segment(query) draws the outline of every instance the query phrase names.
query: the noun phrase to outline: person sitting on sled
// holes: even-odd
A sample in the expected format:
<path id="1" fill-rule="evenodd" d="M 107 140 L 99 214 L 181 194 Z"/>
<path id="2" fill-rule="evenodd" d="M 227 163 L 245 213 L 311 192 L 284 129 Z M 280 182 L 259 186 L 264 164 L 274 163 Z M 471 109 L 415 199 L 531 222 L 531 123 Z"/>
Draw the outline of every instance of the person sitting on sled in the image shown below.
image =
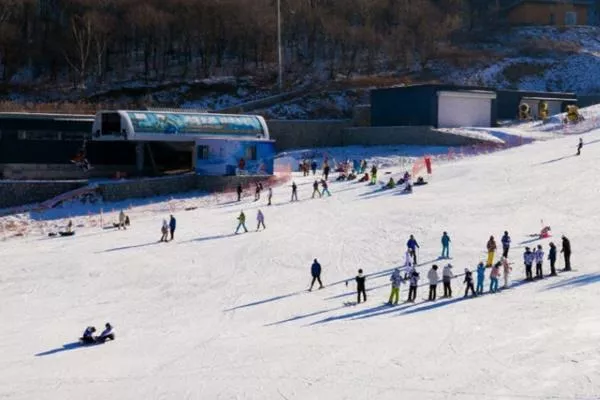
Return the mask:
<path id="1" fill-rule="evenodd" d="M 541 230 L 540 235 L 540 239 L 544 239 L 550 237 L 550 233 L 551 229 L 550 226 L 546 226 Z"/>
<path id="2" fill-rule="evenodd" d="M 385 186 L 385 189 L 392 189 L 396 187 L 396 183 L 394 182 L 393 178 L 390 177 L 389 181 L 388 182 Z"/>
<path id="3" fill-rule="evenodd" d="M 355 172 L 355 170 L 352 170 L 348 176 L 347 175 L 347 179 L 348 181 L 353 180 L 357 178 L 357 176 Z"/>
<path id="4" fill-rule="evenodd" d="M 101 334 L 96 338 L 96 342 L 104 343 L 107 340 L 114 340 L 115 338 L 114 329 L 111 324 L 107 322 L 105 325 L 105 328 Z"/>
<path id="5" fill-rule="evenodd" d="M 82 343 L 88 344 L 95 343 L 95 339 L 93 335 L 96 331 L 95 327 L 91 326 L 90 326 L 85 329 L 85 330 L 81 339 Z"/>
<path id="6" fill-rule="evenodd" d="M 370 178 L 368 173 L 365 173 L 363 177 L 360 178 L 359 182 L 369 182 Z"/>

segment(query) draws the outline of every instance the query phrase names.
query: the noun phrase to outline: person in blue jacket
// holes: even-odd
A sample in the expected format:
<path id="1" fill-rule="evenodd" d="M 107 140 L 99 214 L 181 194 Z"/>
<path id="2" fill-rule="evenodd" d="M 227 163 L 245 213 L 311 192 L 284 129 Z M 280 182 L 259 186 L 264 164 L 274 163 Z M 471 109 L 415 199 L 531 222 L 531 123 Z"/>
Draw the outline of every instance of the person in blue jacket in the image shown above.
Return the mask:
<path id="1" fill-rule="evenodd" d="M 176 228 L 176 220 L 173 215 L 170 215 L 169 227 L 170 231 L 170 239 L 171 241 L 174 240 L 174 235 Z"/>
<path id="2" fill-rule="evenodd" d="M 548 259 L 550 262 L 551 273 L 550 274 L 551 276 L 555 276 L 557 275 L 555 266 L 557 255 L 557 249 L 554 243 L 552 242 L 551 241 L 549 245 L 550 247 Z"/>
<path id="3" fill-rule="evenodd" d="M 447 232 L 443 232 L 442 238 L 441 239 L 442 247 L 442 251 L 441 258 L 449 258 L 449 245 L 451 241 L 450 237 L 448 236 Z"/>
<path id="4" fill-rule="evenodd" d="M 503 257 L 508 258 L 508 253 L 510 248 L 511 240 L 511 239 L 507 231 L 505 231 L 503 237 L 502 235 L 501 241 L 503 249 Z"/>
<path id="5" fill-rule="evenodd" d="M 311 269 L 312 281 L 309 290 L 311 292 L 315 281 L 318 281 L 320 286 L 319 289 L 323 289 L 323 287 L 324 287 L 320 278 L 322 269 L 321 266 L 317 260 L 318 259 L 314 259 L 314 261 L 311 267 Z"/>
<path id="6" fill-rule="evenodd" d="M 477 277 L 476 294 L 480 295 L 483 294 L 484 281 L 485 277 L 485 266 L 483 262 L 480 262 L 477 268 Z"/>
<path id="7" fill-rule="evenodd" d="M 409 235 L 411 236 L 407 242 L 407 247 L 410 251 L 413 258 L 414 265 L 418 265 L 417 260 L 416 248 L 420 248 L 420 247 L 413 235 Z"/>

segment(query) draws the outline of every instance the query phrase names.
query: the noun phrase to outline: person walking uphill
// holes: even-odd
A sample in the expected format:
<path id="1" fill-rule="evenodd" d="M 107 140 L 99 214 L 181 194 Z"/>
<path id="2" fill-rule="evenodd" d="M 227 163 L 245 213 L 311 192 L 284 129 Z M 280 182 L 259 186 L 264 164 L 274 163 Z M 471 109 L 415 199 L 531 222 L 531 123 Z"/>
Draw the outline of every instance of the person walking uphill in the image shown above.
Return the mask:
<path id="1" fill-rule="evenodd" d="M 452 268 L 453 268 L 451 264 L 447 264 L 443 269 L 442 277 L 444 289 L 444 298 L 451 298 L 452 296 L 451 281 L 454 277 L 452 270 Z"/>
<path id="2" fill-rule="evenodd" d="M 170 239 L 171 241 L 174 240 L 174 235 L 176 228 L 176 220 L 173 215 L 170 215 L 169 227 L 170 229 Z"/>
<path id="3" fill-rule="evenodd" d="M 472 272 L 465 268 L 465 278 L 463 283 L 465 283 L 466 287 L 464 297 L 467 297 L 470 289 L 473 297 L 477 296 L 473 286 L 473 281 Z"/>
<path id="4" fill-rule="evenodd" d="M 411 249 L 411 254 L 413 258 L 413 262 L 415 266 L 418 265 L 417 260 L 416 248 L 420 248 L 420 247 L 418 243 L 414 237 L 414 235 L 410 235 L 409 239 L 407 242 L 407 247 L 410 251 Z"/>
<path id="5" fill-rule="evenodd" d="M 429 287 L 429 295 L 428 300 L 430 301 L 434 301 L 436 300 L 436 296 L 437 284 L 439 280 L 439 276 L 437 271 L 438 267 L 438 266 L 434 264 L 428 273 L 428 278 L 430 286 Z"/>
<path id="6" fill-rule="evenodd" d="M 266 229 L 266 227 L 264 223 L 264 216 L 261 210 L 259 209 L 257 212 L 257 227 L 256 231 L 258 232 L 262 224 L 263 229 Z"/>
<path id="7" fill-rule="evenodd" d="M 543 279 L 543 273 L 542 266 L 544 258 L 544 252 L 541 245 L 538 245 L 538 246 L 534 253 L 534 257 L 536 266 L 536 278 L 539 279 Z"/>
<path id="8" fill-rule="evenodd" d="M 550 267 L 551 271 L 550 276 L 555 276 L 557 275 L 556 271 L 555 266 L 557 255 L 557 251 L 556 247 L 553 242 L 550 242 L 549 246 L 550 248 L 549 252 L 548 259 L 550 262 Z"/>
<path id="9" fill-rule="evenodd" d="M 327 161 L 325 161 L 323 167 L 323 174 L 324 180 L 328 180 L 329 172 L 330 174 L 330 167 Z"/>
<path id="10" fill-rule="evenodd" d="M 241 227 L 243 227 L 245 232 L 247 233 L 248 231 L 245 225 L 246 218 L 244 212 L 242 211 L 241 210 L 240 214 L 237 219 L 238 219 L 238 225 L 235 231 L 235 234 L 238 234 L 238 232 Z"/>
<path id="11" fill-rule="evenodd" d="M 507 258 L 508 256 L 509 248 L 510 250 L 511 239 L 507 231 L 505 231 L 503 237 L 502 235 L 501 241 L 503 249 L 503 253 L 502 256 Z"/>
<path id="12" fill-rule="evenodd" d="M 571 245 L 569 239 L 565 236 L 563 234 L 562 239 L 562 247 L 561 251 L 564 255 L 565 266 L 564 271 L 571 271 L 571 265 L 570 261 L 571 253 Z"/>
<path id="13" fill-rule="evenodd" d="M 484 281 L 485 277 L 485 268 L 484 263 L 480 262 L 477 268 L 477 280 L 476 293 L 479 295 L 483 294 Z"/>
<path id="14" fill-rule="evenodd" d="M 161 229 L 162 236 L 161 237 L 160 242 L 167 242 L 168 240 L 168 236 L 169 228 L 168 223 L 166 219 L 164 219 L 163 222 Z"/>
<path id="15" fill-rule="evenodd" d="M 363 301 L 366 302 L 367 300 L 365 285 L 365 282 L 366 278 L 363 274 L 363 270 L 359 268 L 358 273 L 358 274 L 355 279 L 357 286 L 357 304 L 361 303 L 360 302 L 361 297 L 361 293 L 363 297 Z"/>
<path id="16" fill-rule="evenodd" d="M 311 269 L 312 281 L 310 286 L 309 291 L 312 291 L 313 286 L 316 280 L 319 284 L 320 285 L 319 289 L 323 289 L 324 287 L 320 278 L 322 269 L 320 263 L 316 260 L 318 259 L 314 259 Z"/>
<path id="17" fill-rule="evenodd" d="M 443 232 L 442 239 L 441 237 L 442 248 L 442 252 L 441 257 L 442 259 L 446 258 L 445 259 L 449 258 L 449 245 L 451 241 L 450 237 L 448 236 L 447 232 Z"/>
<path id="18" fill-rule="evenodd" d="M 488 255 L 486 265 L 487 267 L 491 267 L 493 265 L 494 259 L 494 255 L 497 248 L 497 246 L 495 240 L 493 236 L 490 236 L 490 238 L 487 243 L 487 247 Z"/>
<path id="19" fill-rule="evenodd" d="M 393 305 L 397 305 L 399 301 L 399 293 L 400 287 L 403 282 L 404 281 L 398 268 L 395 268 L 390 278 L 391 284 L 392 285 L 391 292 L 389 299 L 388 304 Z"/>
<path id="20" fill-rule="evenodd" d="M 268 204 L 267 204 L 268 206 L 272 205 L 272 198 L 273 192 L 272 194 L 272 189 L 270 186 L 268 189 Z"/>

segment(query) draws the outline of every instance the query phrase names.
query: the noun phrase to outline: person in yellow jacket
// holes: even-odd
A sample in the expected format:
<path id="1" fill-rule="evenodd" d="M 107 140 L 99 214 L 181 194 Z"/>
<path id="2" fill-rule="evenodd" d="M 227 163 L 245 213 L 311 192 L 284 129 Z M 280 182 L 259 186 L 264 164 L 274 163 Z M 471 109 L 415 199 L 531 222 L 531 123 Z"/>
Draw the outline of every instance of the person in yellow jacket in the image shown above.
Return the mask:
<path id="1" fill-rule="evenodd" d="M 240 214 L 237 219 L 238 219 L 239 222 L 235 232 L 237 235 L 239 230 L 242 226 L 247 234 L 248 231 L 247 228 L 246 229 L 245 222 L 246 218 L 244 212 L 242 211 L 241 210 Z"/>
<path id="2" fill-rule="evenodd" d="M 492 267 L 494 260 L 494 255 L 497 248 L 497 246 L 495 240 L 493 236 L 492 235 L 487 243 L 488 258 L 487 259 L 486 267 Z"/>

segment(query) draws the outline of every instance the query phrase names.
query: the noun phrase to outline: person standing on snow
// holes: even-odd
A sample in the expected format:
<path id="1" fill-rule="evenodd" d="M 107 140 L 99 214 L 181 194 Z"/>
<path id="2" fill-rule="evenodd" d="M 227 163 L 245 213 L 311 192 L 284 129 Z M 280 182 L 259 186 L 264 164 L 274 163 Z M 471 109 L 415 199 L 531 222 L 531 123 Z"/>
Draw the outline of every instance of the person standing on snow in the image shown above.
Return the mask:
<path id="1" fill-rule="evenodd" d="M 126 229 L 125 223 L 126 217 L 122 209 L 119 214 L 119 223 L 118 227 L 119 231 L 122 227 L 125 231 Z"/>
<path id="2" fill-rule="evenodd" d="M 160 242 L 167 242 L 168 240 L 169 225 L 168 224 L 166 219 L 164 219 L 163 222 L 161 229 L 162 236 L 161 237 Z"/>
<path id="3" fill-rule="evenodd" d="M 319 197 L 323 197 L 322 196 L 319 190 L 319 183 L 316 179 L 313 183 L 313 189 L 312 198 L 314 199 L 316 194 L 320 195 L 319 196 Z"/>
<path id="4" fill-rule="evenodd" d="M 254 201 L 256 201 L 260 200 L 261 189 L 261 185 L 260 187 L 259 183 L 256 183 L 255 193 L 255 197 Z"/>
<path id="5" fill-rule="evenodd" d="M 174 235 L 176 228 L 176 220 L 173 215 L 170 215 L 169 227 L 170 231 L 170 239 L 171 241 L 174 240 Z"/>
<path id="6" fill-rule="evenodd" d="M 543 273 L 542 266 L 544 258 L 544 252 L 541 245 L 538 245 L 538 246 L 534 253 L 534 257 L 536 266 L 536 278 L 539 279 L 543 279 Z"/>
<path id="7" fill-rule="evenodd" d="M 442 277 L 443 281 L 444 293 L 444 298 L 451 298 L 452 296 L 451 281 L 454 277 L 452 270 L 452 268 L 453 268 L 451 264 L 447 264 L 443 269 Z"/>
<path id="8" fill-rule="evenodd" d="M 324 180 L 328 180 L 328 178 L 330 171 L 330 167 L 327 161 L 324 162 L 323 170 L 323 174 Z"/>
<path id="9" fill-rule="evenodd" d="M 238 225 L 235 231 L 235 234 L 238 234 L 238 232 L 241 227 L 243 227 L 245 232 L 247 233 L 248 231 L 245 225 L 245 221 L 246 219 L 245 215 L 243 211 L 241 211 L 240 214 L 237 219 L 238 219 Z"/>
<path id="10" fill-rule="evenodd" d="M 504 284 L 504 289 L 508 288 L 509 284 L 509 277 L 511 270 L 512 272 L 512 267 L 510 267 L 510 263 L 508 261 L 507 257 L 502 256 L 504 257 L 501 257 L 501 264 L 503 268 Z"/>
<path id="11" fill-rule="evenodd" d="M 377 169 L 376 165 L 373 165 L 371 169 L 371 179 L 370 183 L 371 185 L 375 185 L 377 181 Z"/>
<path id="12" fill-rule="evenodd" d="M 267 204 L 268 206 L 272 205 L 272 198 L 273 192 L 272 194 L 272 189 L 270 186 L 268 189 L 268 204 Z"/>
<path id="13" fill-rule="evenodd" d="M 320 263 L 315 258 L 311 267 L 311 271 L 312 281 L 310 286 L 309 291 L 312 291 L 313 286 L 316 280 L 319 284 L 320 285 L 319 289 L 323 289 L 324 287 L 320 278 L 322 269 Z"/>
<path id="14" fill-rule="evenodd" d="M 418 282 L 420 278 L 420 276 L 418 272 L 412 267 L 409 277 L 409 289 L 408 302 L 410 302 L 414 303 L 417 295 Z"/>
<path id="15" fill-rule="evenodd" d="M 439 280 L 439 276 L 437 271 L 438 267 L 438 266 L 434 264 L 428 273 L 428 278 L 430 286 L 429 287 L 429 298 L 428 296 L 429 301 L 434 301 L 436 300 L 436 296 L 437 284 Z"/>
<path id="16" fill-rule="evenodd" d="M 442 250 L 441 259 L 445 259 L 449 258 L 449 245 L 451 241 L 450 237 L 448 236 L 447 232 L 443 232 L 443 234 L 441 240 L 442 246 Z"/>
<path id="17" fill-rule="evenodd" d="M 240 184 L 238 184 L 236 190 L 237 196 L 237 200 L 238 202 L 241 201 L 242 191 L 243 193 L 242 185 Z"/>
<path id="18" fill-rule="evenodd" d="M 391 284 L 392 285 L 391 292 L 389 299 L 388 304 L 393 305 L 397 305 L 399 301 L 399 293 L 400 287 L 404 280 L 403 279 L 398 268 L 395 268 L 390 278 Z"/>
<path id="19" fill-rule="evenodd" d="M 581 153 L 581 150 L 583 146 L 583 142 L 581 137 L 579 140 L 579 142 L 577 148 L 577 155 L 578 157 Z"/>
<path id="20" fill-rule="evenodd" d="M 533 252 L 531 252 L 530 248 L 526 246 L 525 251 L 523 257 L 526 273 L 526 279 L 527 281 L 531 281 L 533 280 L 532 269 L 532 265 L 535 259 L 535 256 Z"/>
<path id="21" fill-rule="evenodd" d="M 494 255 L 497 248 L 495 240 L 493 236 L 489 236 L 491 237 L 487 243 L 487 248 L 488 254 L 486 266 L 490 268 L 493 264 L 494 260 Z"/>
<path id="22" fill-rule="evenodd" d="M 549 262 L 550 260 L 550 265 L 551 271 L 550 276 L 555 276 L 557 275 L 556 271 L 555 266 L 557 255 L 557 251 L 556 247 L 553 242 L 550 242 L 549 246 L 550 248 L 548 258 Z"/>
<path id="23" fill-rule="evenodd" d="M 416 267 L 417 264 L 418 266 L 417 259 L 416 249 L 420 247 L 418 243 L 414 237 L 414 235 L 410 235 L 409 239 L 407 242 L 407 248 L 411 250 L 411 252 L 413 259 L 413 263 Z"/>
<path id="24" fill-rule="evenodd" d="M 328 185 L 326 180 L 321 180 L 321 184 L 323 189 L 321 195 L 324 196 L 326 192 L 329 198 L 330 196 L 331 198 L 331 194 L 328 189 Z"/>
<path id="25" fill-rule="evenodd" d="M 477 281 L 476 292 L 478 295 L 482 295 L 483 293 L 485 274 L 485 267 L 483 263 L 484 262 L 480 262 L 477 268 Z"/>
<path id="26" fill-rule="evenodd" d="M 311 163 L 311 169 L 314 177 L 316 175 L 317 165 L 317 163 L 314 159 Z"/>
<path id="27" fill-rule="evenodd" d="M 257 227 L 256 231 L 258 232 L 262 224 L 263 229 L 266 229 L 266 227 L 264 223 L 264 216 L 261 210 L 259 209 L 257 212 Z"/>
<path id="28" fill-rule="evenodd" d="M 511 239 L 507 231 L 505 231 L 503 237 L 502 235 L 501 241 L 503 249 L 503 253 L 502 256 L 506 258 L 508 257 L 508 253 L 510 248 L 511 240 Z"/>
<path id="29" fill-rule="evenodd" d="M 298 201 L 297 190 L 297 186 L 295 182 L 295 180 L 292 184 L 292 190 L 291 201 Z"/>
<path id="30" fill-rule="evenodd" d="M 499 262 L 492 267 L 490 274 L 490 292 L 495 294 L 498 290 L 498 282 L 500 275 L 500 267 L 501 263 Z"/>
<path id="31" fill-rule="evenodd" d="M 358 273 L 358 274 L 355 278 L 355 279 L 357 286 L 357 304 L 360 304 L 361 294 L 362 292 L 363 297 L 363 301 L 366 302 L 367 300 L 366 292 L 365 287 L 365 282 L 366 278 L 363 274 L 363 270 L 359 268 Z"/>
<path id="32" fill-rule="evenodd" d="M 569 239 L 565 236 L 563 234 L 562 239 L 562 248 L 560 252 L 564 254 L 565 266 L 564 271 L 571 271 L 571 265 L 570 261 L 571 253 L 571 247 Z"/>
<path id="33" fill-rule="evenodd" d="M 463 283 L 465 283 L 466 287 L 464 297 L 466 298 L 468 295 L 470 289 L 471 292 L 473 297 L 477 296 L 477 295 L 474 289 L 472 272 L 465 268 L 465 278 Z"/>

